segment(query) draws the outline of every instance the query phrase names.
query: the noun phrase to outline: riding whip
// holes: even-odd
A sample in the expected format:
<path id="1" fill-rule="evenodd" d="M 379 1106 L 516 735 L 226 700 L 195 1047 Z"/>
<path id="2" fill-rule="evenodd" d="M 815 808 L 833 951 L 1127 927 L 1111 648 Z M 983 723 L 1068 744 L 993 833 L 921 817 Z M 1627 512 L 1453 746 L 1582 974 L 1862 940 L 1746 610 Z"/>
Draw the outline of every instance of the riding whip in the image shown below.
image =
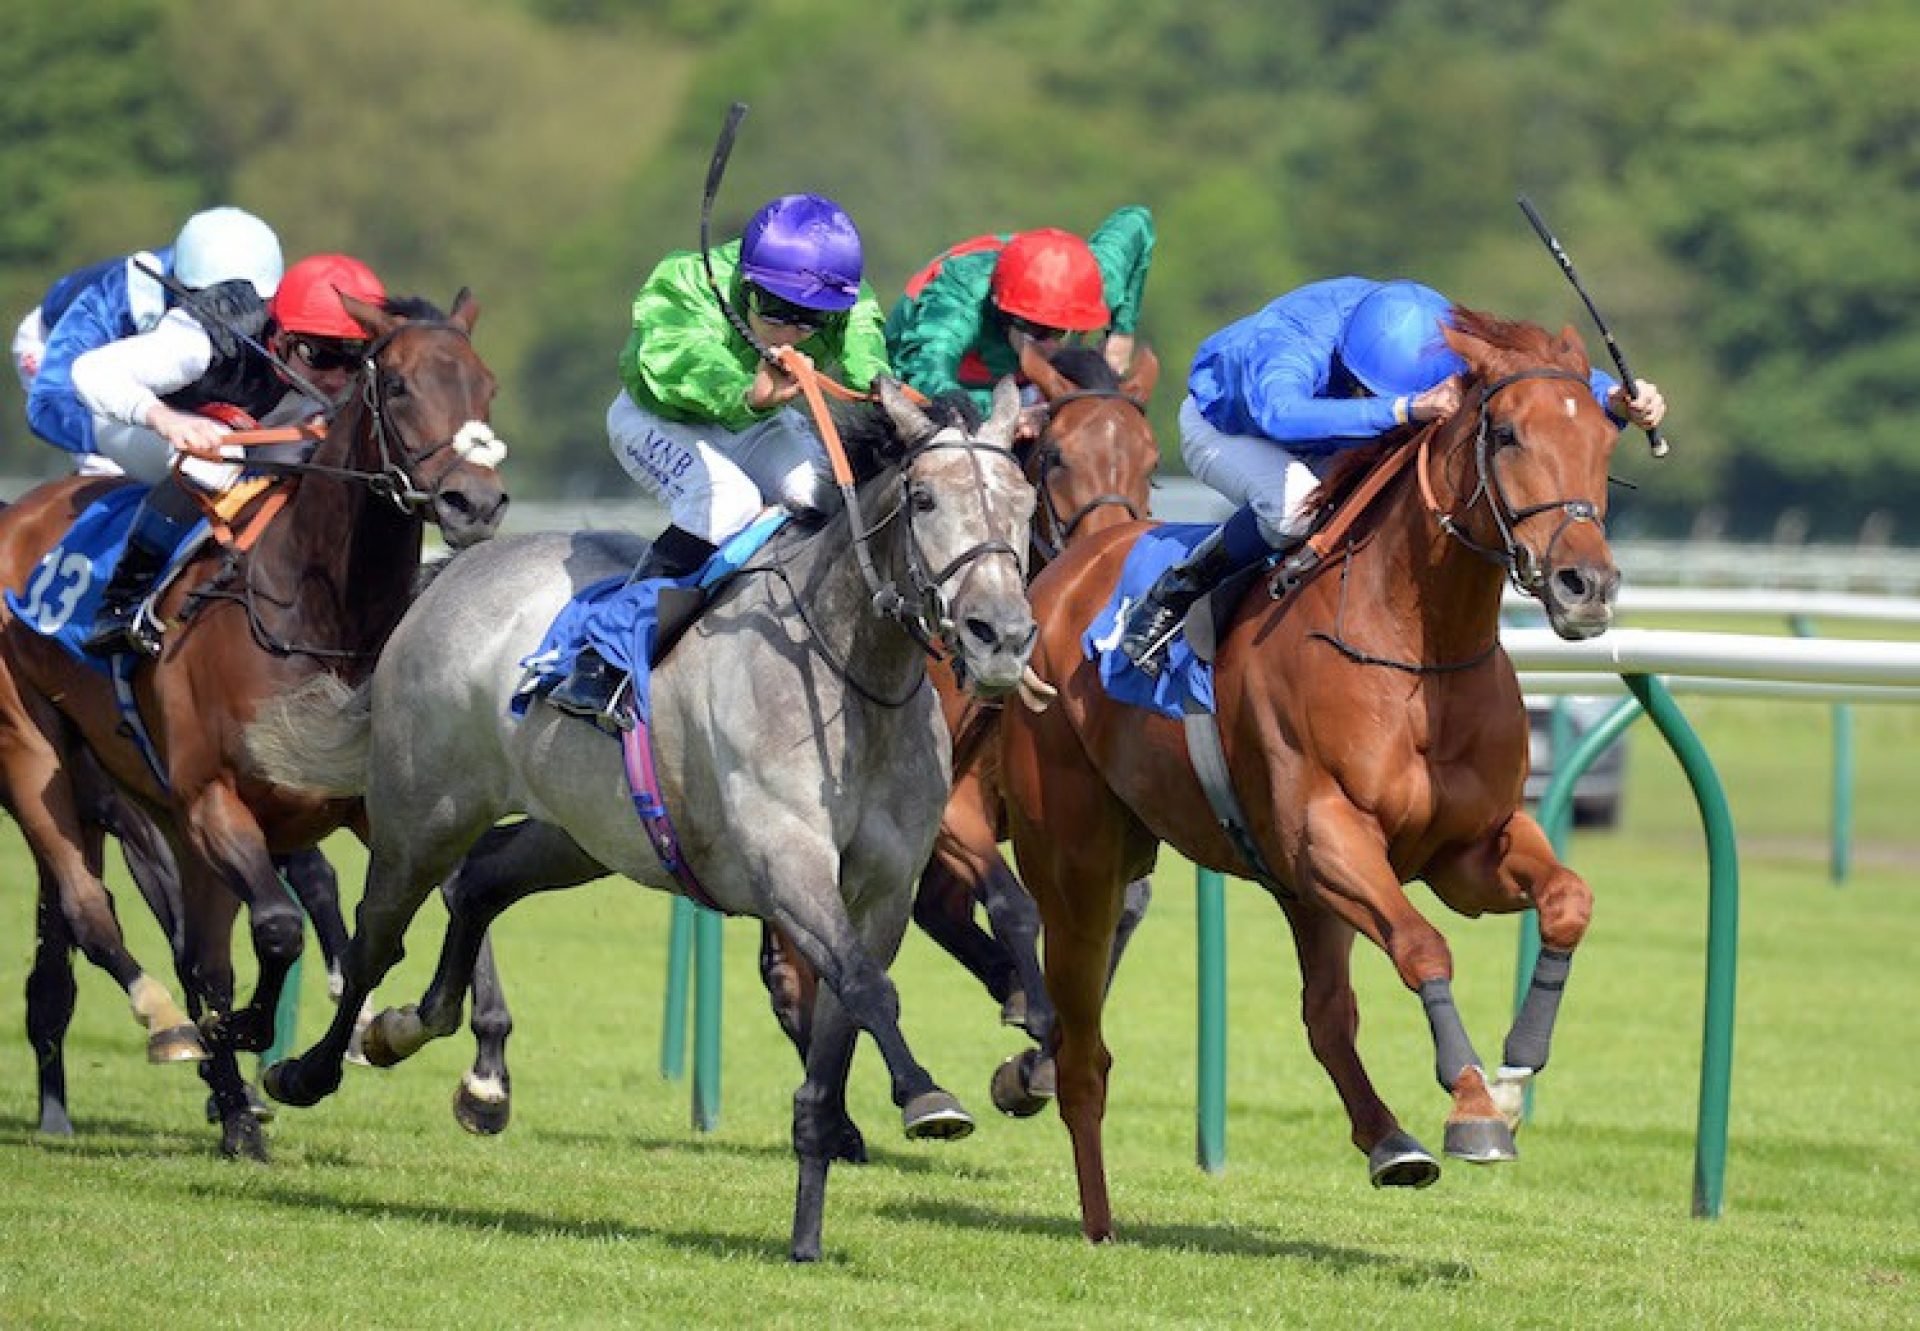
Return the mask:
<path id="1" fill-rule="evenodd" d="M 1621 376 L 1624 390 L 1630 399 L 1637 396 L 1637 381 L 1611 331 L 1582 284 L 1568 255 L 1542 216 L 1524 193 L 1516 197 L 1518 205 L 1581 299 L 1600 333 Z M 1666 457 L 1670 446 L 1656 427 L 1647 427 L 1645 432 L 1652 455 L 1657 458 Z"/>
<path id="2" fill-rule="evenodd" d="M 325 413 L 330 419 L 333 414 L 331 399 L 262 343 L 223 319 L 222 324 L 245 345 L 261 355 L 309 397 L 325 406 Z M 195 294 L 191 288 L 186 287 L 170 275 L 154 268 L 137 258 L 133 262 L 141 272 L 157 281 L 178 298 L 185 299 Z"/>

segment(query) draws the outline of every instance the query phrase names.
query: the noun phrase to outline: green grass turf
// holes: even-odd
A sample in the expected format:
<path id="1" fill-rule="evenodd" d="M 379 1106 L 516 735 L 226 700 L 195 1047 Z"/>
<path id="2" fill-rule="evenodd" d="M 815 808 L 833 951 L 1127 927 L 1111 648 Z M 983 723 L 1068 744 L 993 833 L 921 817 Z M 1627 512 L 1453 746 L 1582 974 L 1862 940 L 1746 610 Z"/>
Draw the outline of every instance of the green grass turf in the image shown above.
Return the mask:
<path id="1" fill-rule="evenodd" d="M 796 1270 L 784 1261 L 795 1175 L 787 1136 L 797 1065 L 765 1010 L 754 964 L 756 925 L 727 924 L 723 1121 L 710 1136 L 690 1131 L 687 1086 L 658 1076 L 667 899 L 614 881 L 527 902 L 503 922 L 496 942 L 516 1014 L 514 1126 L 499 1140 L 470 1139 L 453 1124 L 447 1101 L 471 1048 L 464 1033 L 388 1073 L 353 1067 L 335 1099 L 272 1124 L 270 1166 L 221 1162 L 192 1071 L 144 1064 L 141 1038 L 117 986 L 80 962 L 80 1008 L 68 1045 L 75 1137 L 38 1139 L 20 996 L 32 924 L 31 873 L 16 830 L 0 839 L 0 1187 L 0 1327 L 165 1325 L 298 1327 L 815 1326 L 1911 1326 L 1920 1323 L 1920 1079 L 1913 1071 L 1920 977 L 1911 961 L 1920 905 L 1906 862 L 1920 847 L 1907 796 L 1916 717 L 1905 709 L 1861 708 L 1857 873 L 1843 889 L 1826 882 L 1825 708 L 1682 700 L 1724 770 L 1746 852 L 1727 1214 L 1714 1223 L 1689 1218 L 1701 1018 L 1706 867 L 1685 783 L 1650 728 L 1635 732 L 1623 829 L 1577 839 L 1571 856 L 1599 897 L 1519 1164 L 1485 1170 L 1449 1163 L 1438 1186 L 1416 1194 L 1374 1192 L 1297 1020 L 1298 974 L 1278 911 L 1245 884 L 1230 885 L 1228 1171 L 1212 1178 L 1194 1169 L 1195 947 L 1191 870 L 1169 857 L 1108 1011 L 1115 1067 L 1106 1138 L 1121 1242 L 1096 1250 L 1080 1239 L 1067 1139 L 1055 1116 L 1009 1121 L 991 1110 L 986 1077 L 1020 1043 L 969 979 L 916 931 L 896 968 L 908 1033 L 924 1062 L 979 1115 L 979 1132 L 960 1144 L 906 1144 L 870 1045 L 857 1057 L 850 1101 L 875 1161 L 832 1173 L 822 1265 Z M 1408 1128 L 1437 1150 L 1445 1110 L 1419 1005 L 1364 943 L 1356 965 L 1370 1070 Z M 1513 923 L 1457 919 L 1415 891 L 1455 947 L 1458 999 L 1483 1054 L 1496 1057 L 1512 990 Z M 385 1001 L 416 998 L 438 945 L 439 906 L 430 902 Z M 173 984 L 156 928 L 116 871 L 134 950 Z M 310 1039 L 329 1014 L 317 965 L 306 967 L 302 1035 Z M 335 838 L 343 879 L 357 896 L 359 848 Z"/>

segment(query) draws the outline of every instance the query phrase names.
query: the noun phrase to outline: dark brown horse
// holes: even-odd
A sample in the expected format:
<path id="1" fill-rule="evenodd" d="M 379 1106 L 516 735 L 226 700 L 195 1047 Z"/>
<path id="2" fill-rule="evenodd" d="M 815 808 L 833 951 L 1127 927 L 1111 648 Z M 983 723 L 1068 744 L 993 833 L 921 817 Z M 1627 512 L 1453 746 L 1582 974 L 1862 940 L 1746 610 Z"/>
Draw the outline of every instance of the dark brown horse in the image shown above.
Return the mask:
<path id="1" fill-rule="evenodd" d="M 1041 634 L 1032 665 L 1061 695 L 1044 715 L 1008 708 L 1000 725 L 1005 786 L 1019 866 L 1044 916 L 1047 985 L 1058 1010 L 1059 1105 L 1073 1144 L 1084 1231 L 1095 1242 L 1113 1235 L 1101 1137 L 1111 1056 L 1100 1032 L 1108 958 L 1124 883 L 1148 871 L 1163 841 L 1197 864 L 1264 881 L 1290 919 L 1302 970 L 1308 1040 L 1337 1087 L 1377 1184 L 1431 1183 L 1439 1168 L 1374 1092 L 1355 1048 L 1358 1016 L 1348 970 L 1357 932 L 1387 951 L 1406 986 L 1421 996 L 1434 1032 L 1438 1078 L 1451 1097 L 1447 1152 L 1476 1162 L 1514 1158 L 1513 1139 L 1450 997 L 1451 959 L 1444 937 L 1409 903 L 1402 884 L 1423 878 L 1444 903 L 1466 915 L 1539 908 L 1545 952 L 1506 1048 L 1502 1075 L 1517 1081 L 1543 1067 L 1560 988 L 1589 918 L 1592 895 L 1521 808 L 1528 731 L 1513 667 L 1498 646 L 1498 605 L 1507 576 L 1541 600 L 1562 637 L 1587 637 L 1605 630 L 1619 580 L 1601 523 L 1615 429 L 1587 389 L 1588 362 L 1577 337 L 1458 310 L 1447 339 L 1469 364 L 1463 411 L 1409 441 L 1404 432 L 1330 475 L 1320 494 L 1329 508 L 1356 489 L 1365 465 L 1399 446 L 1415 460 L 1381 491 L 1313 579 L 1276 601 L 1257 582 L 1219 638 L 1215 678 L 1218 729 L 1246 838 L 1229 835 L 1196 774 L 1180 722 L 1111 701 L 1081 649 L 1081 634 L 1109 598 L 1140 526 L 1111 532 L 1070 549 L 1031 589 Z"/>
<path id="2" fill-rule="evenodd" d="M 241 734 L 259 703 L 322 671 L 356 682 L 370 673 L 378 650 L 409 602 L 428 517 L 456 549 L 491 535 L 507 503 L 495 466 L 502 447 L 485 426 L 495 382 L 468 339 L 478 309 L 463 293 L 446 319 L 413 303 L 383 309 L 342 297 L 372 341 L 346 405 L 305 464 L 284 510 L 244 558 L 204 553 L 175 582 L 158 607 L 171 628 L 162 657 L 133 677 L 138 711 L 160 754 L 163 783 L 125 732 L 111 683 L 5 612 L 0 614 L 0 795 L 19 821 L 40 871 L 43 927 L 56 928 L 126 988 L 158 1058 L 210 1056 L 203 1066 L 222 1118 L 224 1152 L 263 1157 L 265 1148 L 238 1070 L 236 1053 L 266 1048 L 286 972 L 301 948 L 301 915 L 275 875 L 270 855 L 307 846 L 360 816 L 357 800 L 320 798 L 270 785 L 252 771 Z M 199 1032 L 124 947 L 101 877 L 100 839 L 82 826 L 73 774 L 78 750 L 89 750 L 112 780 L 158 818 L 182 870 L 189 1009 Z M 72 478 L 43 485 L 0 514 L 0 582 L 19 590 L 84 507 L 118 481 Z M 241 902 L 247 905 L 261 973 L 250 1006 L 235 1012 L 230 934 Z"/>
<path id="3" fill-rule="evenodd" d="M 1039 918 L 1032 899 L 1005 863 L 997 843 L 1006 836 L 995 748 L 983 742 L 996 709 L 970 696 L 945 662 L 928 667 L 951 735 L 972 740 L 956 746 L 953 788 L 930 861 L 919 880 L 912 914 L 918 925 L 977 978 L 1002 1008 L 1002 1020 L 1043 1039 L 1051 1019 L 1038 966 Z M 1152 349 L 1140 346 L 1123 380 L 1093 348 L 1065 347 L 1050 358 L 1030 343 L 1021 354 L 1022 374 L 1050 406 L 1044 430 L 1022 453 L 1023 466 L 1039 497 L 1031 528 L 1029 571 L 1038 572 L 1072 542 L 1148 514 L 1151 479 L 1160 455 L 1145 411 L 1160 369 Z M 774 929 L 763 934 L 762 971 L 777 1018 L 804 1058 L 815 983 L 810 968 Z M 1034 1112 L 1045 1102 L 995 1084 L 999 1107 Z M 1005 1073 L 1030 1083 L 1033 1067 L 1030 1057 Z M 991 933 L 975 922 L 976 905 L 985 910 Z"/>

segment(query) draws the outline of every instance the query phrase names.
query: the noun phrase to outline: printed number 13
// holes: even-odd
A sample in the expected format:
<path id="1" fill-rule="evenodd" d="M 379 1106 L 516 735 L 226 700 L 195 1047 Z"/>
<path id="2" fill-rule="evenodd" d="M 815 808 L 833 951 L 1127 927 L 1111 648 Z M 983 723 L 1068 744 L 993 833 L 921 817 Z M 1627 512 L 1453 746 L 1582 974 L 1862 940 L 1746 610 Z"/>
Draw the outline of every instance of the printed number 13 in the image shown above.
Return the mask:
<path id="1" fill-rule="evenodd" d="M 92 565 L 87 557 L 78 553 L 64 553 L 56 550 L 43 559 L 27 589 L 27 597 L 22 606 L 21 617 L 34 624 L 43 634 L 54 635 L 67 623 L 92 581 Z"/>

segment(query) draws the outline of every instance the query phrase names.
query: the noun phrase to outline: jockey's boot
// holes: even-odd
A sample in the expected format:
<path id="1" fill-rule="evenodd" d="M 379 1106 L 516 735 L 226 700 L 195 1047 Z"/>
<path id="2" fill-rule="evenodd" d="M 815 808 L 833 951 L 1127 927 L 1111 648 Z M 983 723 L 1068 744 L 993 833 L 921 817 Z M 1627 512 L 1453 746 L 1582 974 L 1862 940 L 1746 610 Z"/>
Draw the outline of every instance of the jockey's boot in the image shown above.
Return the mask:
<path id="1" fill-rule="evenodd" d="M 130 527 L 125 549 L 102 595 L 93 628 L 81 647 L 90 655 L 106 657 L 129 652 L 155 657 L 162 647 L 161 626 L 146 604 L 154 583 L 183 535 L 200 515 L 194 498 L 170 478 L 152 487 L 143 499 Z"/>
<path id="2" fill-rule="evenodd" d="M 547 695 L 547 702 L 559 711 L 591 720 L 612 735 L 631 728 L 631 721 L 619 704 L 628 676 L 589 645 L 578 652 L 572 671 Z M 629 584 L 659 578 L 683 578 L 701 568 L 717 547 L 679 528 L 670 526 L 656 539 L 645 557 L 629 577 Z M 665 636 L 669 611 L 668 594 L 693 597 L 696 609 L 701 594 L 695 589 L 664 588 L 658 609 L 659 636 Z"/>
<path id="3" fill-rule="evenodd" d="M 1189 610 L 1200 598 L 1241 566 L 1228 551 L 1224 525 L 1196 546 L 1185 559 L 1165 570 L 1141 600 L 1131 607 L 1119 648 L 1132 663 L 1151 674 L 1157 672 L 1157 655 L 1182 624 Z"/>

